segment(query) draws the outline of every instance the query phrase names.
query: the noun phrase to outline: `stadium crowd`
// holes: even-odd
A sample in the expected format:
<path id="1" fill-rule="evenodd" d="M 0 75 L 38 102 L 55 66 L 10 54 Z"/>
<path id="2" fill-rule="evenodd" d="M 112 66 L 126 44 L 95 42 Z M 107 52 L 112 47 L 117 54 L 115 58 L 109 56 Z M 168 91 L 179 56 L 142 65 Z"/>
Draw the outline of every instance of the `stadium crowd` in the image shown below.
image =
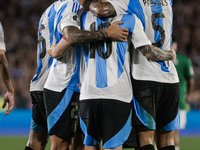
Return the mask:
<path id="1" fill-rule="evenodd" d="M 31 99 L 29 91 L 30 81 L 35 73 L 37 64 L 36 59 L 37 31 L 39 18 L 43 12 L 54 0 L 0 0 L 0 19 L 3 25 L 4 29 L 6 47 L 7 51 L 6 54 L 9 64 L 10 71 L 15 92 L 15 108 L 31 108 Z M 200 99 L 200 95 L 198 91 L 200 88 L 200 50 L 200 28 L 199 30 L 200 23 L 200 5 L 197 1 L 193 0 L 189 1 L 183 0 L 175 0 L 173 6 L 174 17 L 173 26 L 173 37 L 175 37 L 178 43 L 180 52 L 188 56 L 192 59 L 195 75 L 195 86 L 191 103 L 191 108 L 198 108 L 199 103 Z M 2 97 L 5 92 L 4 84 L 0 84 L 0 94 Z"/>

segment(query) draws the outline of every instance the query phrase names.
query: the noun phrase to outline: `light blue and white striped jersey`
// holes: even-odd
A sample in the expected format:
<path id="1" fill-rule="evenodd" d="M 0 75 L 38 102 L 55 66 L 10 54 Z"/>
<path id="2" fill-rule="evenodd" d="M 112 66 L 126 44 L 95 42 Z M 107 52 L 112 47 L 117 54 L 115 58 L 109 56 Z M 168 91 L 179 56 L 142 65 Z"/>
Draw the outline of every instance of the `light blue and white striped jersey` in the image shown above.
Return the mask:
<path id="1" fill-rule="evenodd" d="M 151 43 L 146 36 L 143 30 L 143 27 L 140 21 L 135 15 L 129 14 L 118 16 L 114 18 L 98 18 L 94 16 L 91 12 L 87 12 L 82 15 L 82 29 L 87 30 L 99 30 L 107 28 L 115 21 L 124 21 L 119 26 L 129 29 L 130 39 L 126 42 L 120 42 L 112 41 L 108 39 L 96 43 L 92 43 L 88 45 L 83 45 L 84 52 L 90 51 L 88 53 L 84 53 L 86 62 L 86 71 L 81 90 L 80 100 L 93 99 L 101 99 L 99 98 L 108 99 L 112 99 L 121 101 L 129 103 L 132 98 L 132 88 L 130 78 L 130 60 L 129 47 L 132 41 L 136 47 L 152 44 Z"/>
<path id="2" fill-rule="evenodd" d="M 3 27 L 0 21 L 0 49 L 6 51 L 5 43 L 4 40 L 4 34 Z"/>
<path id="3" fill-rule="evenodd" d="M 172 5 L 172 0 L 119 0 L 121 1 L 115 0 L 107 0 L 112 4 L 116 10 L 117 14 L 132 13 L 136 14 L 141 21 L 143 25 L 145 32 L 147 36 L 154 45 L 162 49 L 166 50 L 170 50 L 172 38 L 172 24 L 173 20 Z M 168 83 L 175 83 L 179 82 L 178 76 L 174 65 L 172 61 L 155 62 L 149 61 L 138 51 L 134 51 L 133 56 L 132 73 L 133 78 L 139 80 L 147 80 Z"/>
<path id="4" fill-rule="evenodd" d="M 50 67 L 52 65 L 53 59 L 48 53 L 47 51 L 50 46 L 54 44 L 55 44 L 54 35 L 54 25 L 55 17 L 57 13 L 58 7 L 60 6 L 61 2 L 62 1 L 57 1 L 55 2 L 47 8 L 41 17 L 39 22 L 38 31 L 38 35 L 37 54 L 37 69 L 36 73 L 31 81 L 30 87 L 30 91 L 43 91 L 44 85 L 46 81 L 47 77 L 49 73 Z"/>
<path id="5" fill-rule="evenodd" d="M 65 54 L 59 59 L 54 59 L 53 62 L 52 66 L 50 70 L 49 75 L 45 84 L 44 87 L 45 88 L 53 91 L 60 92 L 65 88 L 66 88 L 79 92 L 80 74 L 81 69 L 80 65 L 82 64 L 82 52 L 80 46 L 75 46 L 77 47 L 73 47 Z M 58 11 L 55 17 L 54 28 L 54 32 L 55 44 L 59 43 L 62 37 L 63 37 L 62 30 L 67 26 L 75 26 L 79 28 L 80 28 L 80 18 L 84 10 L 83 5 L 82 7 L 78 0 L 63 0 L 60 5 L 58 9 Z"/>

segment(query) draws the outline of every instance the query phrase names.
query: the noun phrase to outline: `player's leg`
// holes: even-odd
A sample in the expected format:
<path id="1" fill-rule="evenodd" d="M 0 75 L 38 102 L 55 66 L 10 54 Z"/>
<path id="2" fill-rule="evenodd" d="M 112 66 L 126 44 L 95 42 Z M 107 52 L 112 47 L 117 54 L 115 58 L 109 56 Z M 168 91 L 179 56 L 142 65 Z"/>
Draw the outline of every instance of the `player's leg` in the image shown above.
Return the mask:
<path id="1" fill-rule="evenodd" d="M 102 110 L 102 123 L 101 123 L 103 128 L 102 129 L 102 148 L 107 149 L 105 150 L 112 149 L 121 150 L 123 149 L 123 145 L 127 140 L 129 137 L 131 133 L 132 127 L 132 102 L 129 103 L 118 100 L 108 99 L 103 99 L 101 100 Z"/>
<path id="2" fill-rule="evenodd" d="M 168 147 L 167 150 L 169 149 L 170 150 L 175 150 L 174 143 L 174 131 L 157 131 L 157 146 L 158 150 L 160 150 L 160 149 Z"/>
<path id="3" fill-rule="evenodd" d="M 102 126 L 101 124 L 102 120 L 100 108 L 100 100 L 98 99 L 90 99 L 88 100 L 80 100 L 79 106 L 80 124 L 82 130 L 84 134 L 84 140 L 85 150 L 97 150 L 99 149 L 99 145 L 101 141 L 101 136 Z"/>
<path id="4" fill-rule="evenodd" d="M 25 150 L 28 150 L 28 148 L 32 148 L 34 150 L 44 150 L 48 141 L 49 136 L 46 130 L 30 130 L 29 137 L 26 148 Z"/>
<path id="5" fill-rule="evenodd" d="M 162 86 L 163 90 L 163 98 L 160 100 L 157 115 L 157 133 L 156 131 L 157 137 L 157 146 L 158 150 L 175 150 L 174 141 L 174 131 L 180 128 L 180 119 L 178 107 L 179 105 L 179 85 L 178 83 L 172 84 L 167 84 L 167 83 Z"/>
<path id="6" fill-rule="evenodd" d="M 138 137 L 139 137 L 140 148 L 141 150 L 143 146 L 143 150 L 145 146 L 147 148 L 145 148 L 146 150 L 149 146 L 149 150 L 150 149 L 154 150 L 153 146 L 154 138 L 154 132 L 156 131 L 152 130 L 151 130 L 147 128 L 138 127 L 137 130 Z"/>
<path id="7" fill-rule="evenodd" d="M 85 150 L 101 150 L 100 147 L 101 147 L 100 144 L 97 144 L 93 146 L 86 146 L 85 144 Z"/>
<path id="8" fill-rule="evenodd" d="M 84 135 L 80 127 L 80 123 L 78 120 L 78 126 L 76 132 L 76 136 L 74 138 L 72 145 L 70 149 L 73 150 L 83 150 L 84 148 L 84 144 L 83 143 L 84 139 Z"/>
<path id="9" fill-rule="evenodd" d="M 174 131 L 174 141 L 175 149 L 177 150 L 181 149 L 179 147 L 179 130 L 180 129 Z"/>
<path id="10" fill-rule="evenodd" d="M 61 138 L 55 135 L 51 135 L 51 150 L 65 150 L 69 149 L 73 140 L 73 138 L 72 137 L 66 138 Z"/>
<path id="11" fill-rule="evenodd" d="M 31 92 L 32 102 L 33 106 L 32 107 L 32 112 L 31 129 L 29 135 L 29 137 L 25 150 L 31 149 L 38 150 L 44 150 L 48 141 L 49 137 L 47 131 L 47 124 L 46 120 L 44 104 L 43 97 L 43 92 L 39 92 L 34 91 L 36 92 Z"/>
<path id="12" fill-rule="evenodd" d="M 141 149 L 144 150 L 154 150 L 154 145 L 153 147 L 154 139 L 154 135 L 156 128 L 156 110 L 157 112 L 156 106 L 156 102 L 157 98 L 162 94 L 156 92 L 157 83 L 149 81 L 142 81 L 136 80 L 132 78 L 133 94 L 133 125 L 136 129 L 138 135 L 139 141 L 139 150 Z"/>
<path id="13" fill-rule="evenodd" d="M 79 93 L 73 91 L 68 89 L 64 89 L 63 91 L 59 92 L 52 91 L 45 89 L 44 90 L 44 95 L 45 105 L 47 117 L 48 128 L 48 132 L 51 136 L 51 150 L 57 150 L 70 149 L 70 145 L 71 146 L 73 141 L 73 137 L 75 137 L 77 127 L 78 115 L 78 109 Z"/>
<path id="14" fill-rule="evenodd" d="M 113 150 L 123 150 L 123 146 L 122 145 L 116 148 L 111 149 Z M 112 150 L 110 149 L 106 149 L 106 148 L 103 150 Z"/>
<path id="15" fill-rule="evenodd" d="M 186 114 L 186 110 L 182 109 L 179 109 L 180 115 L 180 129 L 185 129 L 187 121 Z M 177 129 L 179 130 L 176 130 L 174 134 L 175 134 L 174 141 L 175 148 L 176 150 L 180 150 L 179 142 L 180 144 L 179 140 L 180 142 L 179 135 L 179 131 L 181 130 Z"/>

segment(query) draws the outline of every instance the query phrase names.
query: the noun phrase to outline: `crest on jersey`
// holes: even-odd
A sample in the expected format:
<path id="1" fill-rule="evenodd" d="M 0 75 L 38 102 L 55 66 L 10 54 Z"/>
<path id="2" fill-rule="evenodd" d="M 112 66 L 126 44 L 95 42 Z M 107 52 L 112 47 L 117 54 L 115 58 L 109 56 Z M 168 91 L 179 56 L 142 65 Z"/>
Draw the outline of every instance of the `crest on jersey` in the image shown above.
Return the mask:
<path id="1" fill-rule="evenodd" d="M 74 17 L 73 15 L 73 20 L 76 21 L 77 21 L 77 15 L 75 15 Z"/>

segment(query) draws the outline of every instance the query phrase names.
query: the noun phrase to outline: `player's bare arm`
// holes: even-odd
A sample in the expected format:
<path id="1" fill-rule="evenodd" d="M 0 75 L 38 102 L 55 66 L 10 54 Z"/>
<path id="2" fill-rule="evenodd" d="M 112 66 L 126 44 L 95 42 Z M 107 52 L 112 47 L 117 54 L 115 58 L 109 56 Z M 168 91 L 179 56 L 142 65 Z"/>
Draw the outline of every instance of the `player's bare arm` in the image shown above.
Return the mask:
<path id="1" fill-rule="evenodd" d="M 71 46 L 70 46 L 68 42 L 64 39 L 62 38 L 60 42 L 57 44 L 51 46 L 48 50 L 49 55 L 54 58 L 58 59 L 70 49 L 73 47 Z"/>
<path id="2" fill-rule="evenodd" d="M 7 91 L 4 97 L 4 102 L 2 106 L 2 108 L 5 108 L 6 106 L 6 104 L 8 104 L 8 108 L 5 113 L 5 115 L 8 115 L 13 109 L 15 100 L 14 99 L 14 91 L 11 81 L 8 68 L 8 63 L 5 55 L 5 51 L 4 50 L 0 50 L 0 77 L 4 83 L 7 89 Z"/>
<path id="3" fill-rule="evenodd" d="M 48 50 L 49 55 L 53 57 L 54 58 L 59 58 L 71 48 L 71 46 L 79 45 L 89 43 L 96 42 L 102 40 L 103 40 L 106 38 L 112 39 L 114 41 L 120 41 L 124 42 L 127 40 L 129 33 L 128 29 L 127 28 L 123 28 L 118 26 L 123 21 L 116 21 L 108 28 L 103 30 L 93 31 L 80 30 L 80 29 L 74 26 L 68 26 L 63 29 L 63 35 L 64 35 L 66 40 L 63 39 L 56 45 L 51 46 Z"/>
<path id="4" fill-rule="evenodd" d="M 97 16 L 109 17 L 110 16 L 116 16 L 116 12 L 113 6 L 108 2 L 92 2 L 90 5 L 90 11 L 92 11 L 94 15 L 95 14 Z"/>
<path id="5" fill-rule="evenodd" d="M 106 38 L 108 38 L 115 41 L 120 41 L 124 42 L 127 40 L 129 32 L 127 28 L 124 28 L 117 26 L 123 22 L 121 21 L 116 21 L 115 23 L 111 24 L 112 25 L 108 28 L 103 30 L 91 31 L 81 30 L 76 27 L 72 26 L 65 27 L 63 30 L 63 33 L 65 37 L 67 42 L 69 42 L 69 45 L 79 45 L 87 43 L 96 42 L 102 40 L 103 40 Z"/>
<path id="6" fill-rule="evenodd" d="M 174 50 L 172 49 L 170 49 L 170 51 L 165 50 L 161 50 L 161 49 L 155 46 L 151 45 L 147 45 L 139 47 L 136 49 L 140 50 L 143 55 L 149 59 L 153 61 L 165 61 L 172 60 L 174 63 L 176 59 L 176 54 Z"/>

